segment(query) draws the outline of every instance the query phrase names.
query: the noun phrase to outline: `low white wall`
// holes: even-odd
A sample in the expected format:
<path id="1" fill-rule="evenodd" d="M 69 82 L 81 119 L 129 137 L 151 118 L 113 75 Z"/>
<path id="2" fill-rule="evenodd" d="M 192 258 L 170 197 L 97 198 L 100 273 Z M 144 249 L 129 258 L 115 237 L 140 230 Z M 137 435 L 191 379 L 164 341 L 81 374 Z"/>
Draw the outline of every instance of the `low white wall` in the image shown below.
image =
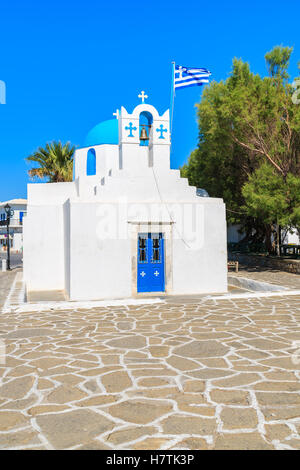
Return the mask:
<path id="1" fill-rule="evenodd" d="M 41 183 L 29 184 L 27 185 L 28 197 L 28 204 L 33 205 L 49 205 L 62 204 L 70 197 L 76 197 L 76 187 L 75 182 L 62 182 L 60 183 Z"/>

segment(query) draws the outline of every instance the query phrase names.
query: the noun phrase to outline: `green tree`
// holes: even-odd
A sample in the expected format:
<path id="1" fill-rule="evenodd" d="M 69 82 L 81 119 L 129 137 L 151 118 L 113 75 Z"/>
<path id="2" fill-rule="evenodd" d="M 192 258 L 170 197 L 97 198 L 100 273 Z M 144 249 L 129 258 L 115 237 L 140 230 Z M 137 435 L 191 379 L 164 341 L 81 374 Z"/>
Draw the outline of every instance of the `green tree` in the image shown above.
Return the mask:
<path id="1" fill-rule="evenodd" d="M 228 79 L 219 83 L 213 82 L 204 90 L 202 100 L 198 105 L 199 143 L 198 147 L 191 155 L 187 164 L 182 169 L 182 174 L 190 179 L 191 184 L 207 189 L 211 196 L 222 197 L 226 201 L 229 222 L 241 224 L 249 239 L 260 240 L 266 239 L 270 250 L 271 225 L 279 219 L 281 224 L 298 223 L 299 202 L 298 198 L 300 171 L 300 106 L 293 105 L 292 96 L 295 90 L 288 82 L 289 77 L 287 71 L 292 49 L 278 46 L 265 55 L 269 76 L 263 78 L 252 73 L 248 64 L 239 59 L 234 59 L 232 71 Z M 272 170 L 272 181 L 278 183 L 279 192 L 288 187 L 291 193 L 289 201 L 286 197 L 285 217 L 278 218 L 276 203 L 271 204 L 269 198 L 277 200 L 278 194 L 272 192 L 267 185 L 261 187 L 261 197 L 255 200 L 256 207 L 254 211 L 254 198 L 247 200 L 252 193 L 249 186 L 243 189 L 248 182 L 255 183 L 250 179 L 253 174 L 263 176 Z M 266 200 L 262 195 L 266 191 Z M 267 209 L 263 206 L 268 201 Z"/>
<path id="2" fill-rule="evenodd" d="M 278 78 L 282 80 L 287 80 L 289 77 L 287 70 L 289 66 L 290 57 L 293 51 L 293 48 L 279 46 L 275 46 L 272 51 L 268 52 L 265 56 L 265 58 L 268 70 L 270 76 L 276 79 Z"/>
<path id="3" fill-rule="evenodd" d="M 75 147 L 68 142 L 64 144 L 54 141 L 46 144 L 45 147 L 40 147 L 32 154 L 26 158 L 27 162 L 35 162 L 38 166 L 30 169 L 28 173 L 31 178 L 48 179 L 48 182 L 63 182 L 72 181 L 73 177 L 73 158 L 75 150 Z"/>
<path id="4" fill-rule="evenodd" d="M 264 78 L 251 74 L 248 64 L 244 64 L 240 61 L 235 60 L 232 75 L 228 80 L 228 89 L 221 112 L 220 121 L 228 124 L 231 138 L 250 155 L 254 156 L 261 161 L 267 161 L 285 178 L 289 171 L 300 175 L 300 153 L 299 148 L 300 140 L 300 108 L 293 105 L 292 96 L 294 91 L 291 85 L 287 83 L 288 74 L 286 70 L 292 49 L 288 48 L 276 48 L 265 56 L 271 76 Z"/>
<path id="5" fill-rule="evenodd" d="M 244 209 L 255 218 L 262 220 L 267 224 L 275 224 L 277 228 L 277 252 L 279 255 L 279 227 L 283 226 L 288 228 L 295 227 L 299 232 L 300 224 L 300 178 L 296 177 L 290 173 L 287 175 L 285 180 L 279 175 L 269 163 L 263 163 L 249 178 L 248 182 L 242 187 L 242 192 L 245 199 L 245 205 Z"/>

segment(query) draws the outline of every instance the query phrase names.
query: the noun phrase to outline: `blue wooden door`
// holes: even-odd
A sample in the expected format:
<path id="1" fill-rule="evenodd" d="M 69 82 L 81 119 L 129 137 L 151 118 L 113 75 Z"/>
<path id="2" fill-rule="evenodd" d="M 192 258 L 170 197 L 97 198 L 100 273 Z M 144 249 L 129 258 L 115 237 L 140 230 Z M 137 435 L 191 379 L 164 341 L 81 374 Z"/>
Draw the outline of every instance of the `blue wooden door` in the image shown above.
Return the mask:
<path id="1" fill-rule="evenodd" d="M 162 233 L 138 233 L 138 248 L 137 283 L 137 292 L 164 292 L 165 288 L 164 257 L 164 239 Z"/>

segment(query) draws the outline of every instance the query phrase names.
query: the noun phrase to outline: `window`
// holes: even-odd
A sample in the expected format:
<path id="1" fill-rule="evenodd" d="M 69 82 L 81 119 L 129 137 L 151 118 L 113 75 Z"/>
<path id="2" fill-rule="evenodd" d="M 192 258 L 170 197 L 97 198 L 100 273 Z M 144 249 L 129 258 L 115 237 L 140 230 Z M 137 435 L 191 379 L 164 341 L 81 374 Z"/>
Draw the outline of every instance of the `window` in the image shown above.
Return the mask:
<path id="1" fill-rule="evenodd" d="M 151 239 L 152 237 L 152 252 L 151 263 L 161 263 L 161 254 L 162 234 L 152 234 Z"/>
<path id="2" fill-rule="evenodd" d="M 96 153 L 94 149 L 89 149 L 87 155 L 87 168 L 86 173 L 87 171 L 87 176 L 91 176 L 96 175 Z"/>
<path id="3" fill-rule="evenodd" d="M 138 249 L 139 247 L 138 254 L 139 259 L 138 262 L 141 263 L 147 263 L 147 235 L 145 234 L 140 234 L 138 238 Z"/>

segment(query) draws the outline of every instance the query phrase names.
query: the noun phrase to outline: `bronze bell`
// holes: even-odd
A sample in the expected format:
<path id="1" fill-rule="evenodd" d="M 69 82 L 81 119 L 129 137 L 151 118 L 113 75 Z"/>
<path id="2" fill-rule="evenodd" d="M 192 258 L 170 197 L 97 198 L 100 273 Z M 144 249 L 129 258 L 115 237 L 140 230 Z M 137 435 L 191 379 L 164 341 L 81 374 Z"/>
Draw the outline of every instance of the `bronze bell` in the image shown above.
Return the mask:
<path id="1" fill-rule="evenodd" d="M 140 136 L 140 140 L 143 141 L 148 141 L 149 139 L 147 132 L 147 131 L 144 126 L 143 126 L 141 130 Z"/>

